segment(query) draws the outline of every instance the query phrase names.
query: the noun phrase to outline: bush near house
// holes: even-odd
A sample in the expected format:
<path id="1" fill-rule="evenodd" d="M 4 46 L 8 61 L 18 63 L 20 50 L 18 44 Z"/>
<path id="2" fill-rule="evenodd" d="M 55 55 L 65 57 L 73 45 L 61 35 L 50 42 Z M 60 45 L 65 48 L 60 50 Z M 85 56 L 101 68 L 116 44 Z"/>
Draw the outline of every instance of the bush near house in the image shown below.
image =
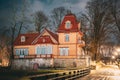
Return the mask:
<path id="1" fill-rule="evenodd" d="M 46 70 L 48 69 L 44 70 L 41 70 L 33 71 L 19 70 L 8 70 L 0 71 L 0 80 L 31 80 L 27 77 L 25 76 L 27 76 L 39 74 L 43 74 L 52 73 L 63 71 L 65 70 L 53 70 L 55 69 L 51 70 Z M 2 68 L 2 70 L 3 70 L 3 69 Z"/>

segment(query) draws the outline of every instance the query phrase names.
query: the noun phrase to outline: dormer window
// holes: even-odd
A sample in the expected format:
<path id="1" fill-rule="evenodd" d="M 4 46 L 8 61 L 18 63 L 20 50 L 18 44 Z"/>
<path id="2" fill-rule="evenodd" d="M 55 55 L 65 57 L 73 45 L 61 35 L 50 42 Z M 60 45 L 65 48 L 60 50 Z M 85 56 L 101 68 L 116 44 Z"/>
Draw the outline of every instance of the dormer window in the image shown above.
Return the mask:
<path id="1" fill-rule="evenodd" d="M 65 27 L 67 28 L 65 29 L 69 29 L 71 26 L 71 22 L 70 21 L 66 21 Z"/>
<path id="2" fill-rule="evenodd" d="M 25 42 L 25 36 L 21 36 L 21 42 Z"/>

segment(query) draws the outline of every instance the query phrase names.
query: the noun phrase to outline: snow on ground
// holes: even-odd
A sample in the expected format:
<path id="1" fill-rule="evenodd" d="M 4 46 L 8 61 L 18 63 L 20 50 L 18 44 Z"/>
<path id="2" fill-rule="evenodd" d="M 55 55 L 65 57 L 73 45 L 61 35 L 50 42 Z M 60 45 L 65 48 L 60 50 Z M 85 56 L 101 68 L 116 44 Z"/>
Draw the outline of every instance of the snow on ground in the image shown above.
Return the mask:
<path id="1" fill-rule="evenodd" d="M 96 70 L 92 70 L 90 74 L 82 78 L 76 79 L 77 80 L 120 80 L 120 68 L 119 70 L 118 66 L 114 65 L 107 65 L 103 66 L 103 67 Z"/>

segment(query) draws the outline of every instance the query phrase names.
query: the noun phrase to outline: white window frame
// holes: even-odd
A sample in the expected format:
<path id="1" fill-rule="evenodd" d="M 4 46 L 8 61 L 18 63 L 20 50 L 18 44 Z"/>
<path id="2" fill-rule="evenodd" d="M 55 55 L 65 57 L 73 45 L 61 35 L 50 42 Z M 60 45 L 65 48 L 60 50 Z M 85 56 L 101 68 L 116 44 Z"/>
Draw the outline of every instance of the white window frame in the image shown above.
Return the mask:
<path id="1" fill-rule="evenodd" d="M 21 36 L 21 42 L 25 42 L 25 36 Z"/>
<path id="2" fill-rule="evenodd" d="M 65 25 L 66 29 L 69 29 L 71 26 L 71 22 L 70 21 L 66 21 Z"/>

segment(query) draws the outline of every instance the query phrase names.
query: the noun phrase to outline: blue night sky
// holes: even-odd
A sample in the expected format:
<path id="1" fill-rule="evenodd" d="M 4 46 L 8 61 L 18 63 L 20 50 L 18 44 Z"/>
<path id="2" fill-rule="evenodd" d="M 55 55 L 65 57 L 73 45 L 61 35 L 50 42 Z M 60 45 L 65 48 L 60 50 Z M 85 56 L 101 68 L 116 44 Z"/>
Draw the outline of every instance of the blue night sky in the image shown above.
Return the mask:
<path id="1" fill-rule="evenodd" d="M 51 13 L 51 9 L 52 11 L 53 9 L 58 7 L 63 6 L 66 8 L 71 9 L 72 12 L 78 14 L 76 13 L 80 13 L 79 12 L 84 10 L 87 2 L 89 0 L 0 0 L 0 29 L 2 29 L 2 27 L 9 27 L 9 26 L 11 22 L 12 20 L 13 22 L 13 18 L 12 18 L 14 14 L 14 10 L 16 12 L 19 17 L 21 14 L 23 5 L 27 7 L 26 8 L 25 15 L 28 15 L 26 16 L 32 19 L 31 16 L 32 15 L 37 11 L 41 10 L 46 13 L 49 17 Z M 32 26 L 34 26 L 33 24 Z"/>

